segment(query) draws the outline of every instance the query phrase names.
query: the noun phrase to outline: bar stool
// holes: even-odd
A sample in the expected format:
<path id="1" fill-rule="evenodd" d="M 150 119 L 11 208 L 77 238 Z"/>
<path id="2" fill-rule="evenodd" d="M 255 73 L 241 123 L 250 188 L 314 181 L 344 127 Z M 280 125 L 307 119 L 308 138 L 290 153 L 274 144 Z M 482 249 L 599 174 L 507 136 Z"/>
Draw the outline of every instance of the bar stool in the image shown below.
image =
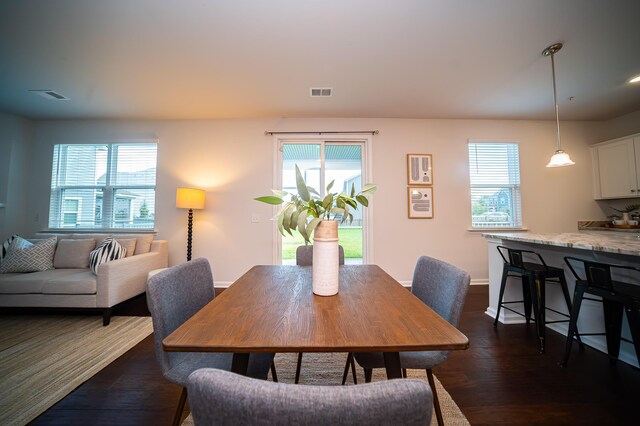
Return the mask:
<path id="1" fill-rule="evenodd" d="M 531 320 L 531 305 L 534 309 L 536 328 L 540 346 L 540 353 L 544 353 L 545 347 L 546 324 L 569 321 L 569 315 L 547 307 L 545 301 L 545 289 L 546 283 L 559 283 L 561 287 L 567 307 L 568 312 L 571 312 L 571 303 L 568 289 L 563 269 L 547 265 L 541 255 L 533 251 L 515 249 L 499 245 L 497 249 L 504 261 L 503 272 L 496 316 L 494 322 L 496 328 L 501 308 L 525 317 L 527 325 Z M 503 298 L 507 281 L 509 277 L 521 278 L 522 284 L 523 300 L 503 302 Z M 568 318 L 565 320 L 546 321 L 546 309 Z M 513 310 L 505 305 L 515 303 L 524 303 L 524 313 Z M 525 261 L 536 256 L 540 263 Z"/>
<path id="2" fill-rule="evenodd" d="M 613 363 L 618 359 L 621 340 L 634 344 L 636 355 L 640 361 L 640 268 L 605 263 L 571 257 L 564 257 L 565 261 L 576 279 L 568 333 L 566 343 L 565 353 L 560 365 L 566 367 L 571 350 L 574 335 L 578 338 L 585 335 L 606 335 L 607 351 Z M 579 333 L 577 329 L 577 322 L 583 300 L 603 302 L 605 333 Z M 626 312 L 632 337 L 631 341 L 621 336 L 623 308 Z M 612 272 L 616 274 L 636 283 L 634 284 L 612 279 Z M 579 276 L 575 269 L 581 263 L 583 267 L 586 279 Z M 584 293 L 594 294 L 602 299 L 596 299 L 584 297 Z"/>

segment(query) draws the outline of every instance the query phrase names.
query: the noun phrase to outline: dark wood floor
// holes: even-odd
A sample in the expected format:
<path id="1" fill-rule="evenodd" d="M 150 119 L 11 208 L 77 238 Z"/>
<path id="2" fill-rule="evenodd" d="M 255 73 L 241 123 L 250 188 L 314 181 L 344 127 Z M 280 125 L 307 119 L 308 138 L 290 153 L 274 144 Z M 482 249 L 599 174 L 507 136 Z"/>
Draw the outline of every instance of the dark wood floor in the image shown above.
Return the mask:
<path id="1" fill-rule="evenodd" d="M 549 425 L 573 424 L 586 425 L 636 425 L 640 423 L 640 371 L 620 362 L 612 368 L 606 355 L 589 348 L 582 351 L 574 350 L 567 370 L 557 366 L 564 348 L 564 338 L 551 330 L 547 334 L 547 352 L 543 356 L 538 353 L 534 326 L 516 325 L 492 327 L 492 319 L 484 314 L 488 298 L 488 287 L 475 285 L 470 291 L 459 328 L 470 338 L 470 349 L 466 351 L 455 351 L 446 363 L 435 369 L 435 373 L 472 424 Z M 37 425 L 169 425 L 181 390 L 162 378 L 155 360 L 152 337 L 150 336 L 77 389 L 33 422 Z M 116 314 L 145 315 L 144 298 L 138 298 L 119 309 Z"/>

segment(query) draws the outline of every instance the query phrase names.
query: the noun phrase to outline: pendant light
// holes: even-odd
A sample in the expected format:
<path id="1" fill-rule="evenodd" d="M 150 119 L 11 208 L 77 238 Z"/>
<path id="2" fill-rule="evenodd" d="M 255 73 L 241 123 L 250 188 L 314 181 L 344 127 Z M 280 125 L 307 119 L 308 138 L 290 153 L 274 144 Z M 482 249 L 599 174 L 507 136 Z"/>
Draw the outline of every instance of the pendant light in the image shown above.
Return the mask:
<path id="1" fill-rule="evenodd" d="M 563 47 L 563 43 L 556 43 L 543 50 L 542 55 L 551 57 L 553 85 L 553 91 L 555 110 L 557 130 L 557 148 L 546 167 L 561 167 L 575 164 L 566 152 L 561 149 L 560 127 L 559 120 L 559 112 L 557 100 L 556 83 L 555 72 L 554 55 Z"/>

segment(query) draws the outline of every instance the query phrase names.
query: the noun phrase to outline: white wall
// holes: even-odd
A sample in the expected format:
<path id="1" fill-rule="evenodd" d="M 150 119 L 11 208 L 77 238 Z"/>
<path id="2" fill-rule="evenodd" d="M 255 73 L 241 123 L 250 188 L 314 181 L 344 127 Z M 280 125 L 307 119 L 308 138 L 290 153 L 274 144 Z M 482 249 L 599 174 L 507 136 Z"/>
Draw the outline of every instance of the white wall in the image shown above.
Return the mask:
<path id="1" fill-rule="evenodd" d="M 25 195 L 27 191 L 27 179 L 29 167 L 28 156 L 31 144 L 31 133 L 32 123 L 28 120 L 14 116 L 0 113 L 0 203 L 6 207 L 0 207 L 0 243 L 14 233 L 23 234 L 27 233 L 26 214 L 27 199 Z"/>
<path id="2" fill-rule="evenodd" d="M 270 206 L 253 201 L 254 197 L 267 194 L 272 186 L 274 162 L 272 137 L 264 135 L 264 131 L 340 131 L 378 129 L 380 133 L 372 138 L 373 181 L 380 186 L 371 207 L 373 215 L 373 261 L 380 265 L 398 280 L 409 281 L 417 258 L 421 255 L 430 255 L 453 263 L 469 271 L 473 279 L 483 280 L 488 278 L 486 242 L 479 234 L 466 231 L 470 224 L 470 208 L 467 159 L 467 139 L 520 142 L 523 217 L 525 226 L 536 231 L 575 232 L 577 219 L 599 219 L 603 214 L 591 197 L 591 163 L 587 146 L 598 141 L 600 123 L 578 122 L 562 123 L 563 145 L 577 164 L 569 168 L 547 169 L 545 165 L 555 148 L 555 124 L 544 121 L 442 120 L 414 119 L 256 119 L 249 120 L 137 121 L 45 121 L 36 123 L 27 216 L 30 233 L 47 227 L 52 148 L 55 143 L 88 143 L 97 141 L 155 137 L 159 139 L 156 216 L 157 237 L 170 240 L 170 264 L 184 262 L 187 212 L 175 208 L 175 188 L 181 186 L 199 187 L 207 191 L 206 209 L 194 213 L 194 257 L 206 257 L 211 261 L 217 281 L 232 282 L 252 265 L 271 263 L 273 250 Z M 434 175 L 435 218 L 431 220 L 407 219 L 406 153 L 429 153 L 433 155 Z M 263 217 L 260 223 L 250 223 L 252 212 Z M 35 215 L 39 215 L 40 221 L 34 222 Z"/>

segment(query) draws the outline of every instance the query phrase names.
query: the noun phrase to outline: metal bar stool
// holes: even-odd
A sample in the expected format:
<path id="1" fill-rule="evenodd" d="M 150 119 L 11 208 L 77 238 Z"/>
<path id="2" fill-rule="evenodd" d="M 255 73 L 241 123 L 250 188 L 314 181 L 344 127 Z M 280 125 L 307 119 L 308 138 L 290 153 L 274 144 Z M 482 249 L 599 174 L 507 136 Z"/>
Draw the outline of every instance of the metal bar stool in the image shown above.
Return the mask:
<path id="1" fill-rule="evenodd" d="M 598 262 L 572 257 L 564 257 L 565 261 L 576 278 L 573 302 L 564 356 L 560 366 L 566 367 L 572 346 L 573 338 L 588 335 L 606 335 L 607 351 L 613 363 L 618 359 L 621 340 L 634 344 L 636 355 L 640 361 L 640 268 Z M 577 322 L 581 306 L 583 300 L 589 300 L 603 303 L 605 333 L 579 333 L 577 329 Z M 632 337 L 631 341 L 621 336 L 623 309 L 626 311 Z M 612 279 L 612 271 L 635 283 L 635 284 Z M 576 271 L 575 266 L 582 264 L 586 278 L 582 278 Z M 592 294 L 602 299 L 597 299 L 585 297 L 585 293 Z"/>
<path id="2" fill-rule="evenodd" d="M 498 245 L 497 249 L 504 261 L 503 272 L 496 316 L 494 322 L 496 328 L 501 308 L 525 317 L 527 325 L 531 320 L 531 306 L 534 308 L 536 328 L 540 346 L 540 353 L 544 353 L 545 347 L 546 324 L 562 322 L 569 322 L 570 315 L 545 306 L 546 291 L 545 287 L 547 282 L 560 284 L 567 307 L 567 311 L 571 313 L 571 303 L 568 289 L 563 269 L 547 265 L 541 255 L 533 251 L 515 249 Z M 521 278 L 522 284 L 523 300 L 503 302 L 503 299 L 508 277 Z M 563 320 L 546 321 L 546 309 L 568 318 Z M 524 314 L 506 306 L 515 303 L 524 303 Z M 535 256 L 540 263 L 526 261 Z"/>

